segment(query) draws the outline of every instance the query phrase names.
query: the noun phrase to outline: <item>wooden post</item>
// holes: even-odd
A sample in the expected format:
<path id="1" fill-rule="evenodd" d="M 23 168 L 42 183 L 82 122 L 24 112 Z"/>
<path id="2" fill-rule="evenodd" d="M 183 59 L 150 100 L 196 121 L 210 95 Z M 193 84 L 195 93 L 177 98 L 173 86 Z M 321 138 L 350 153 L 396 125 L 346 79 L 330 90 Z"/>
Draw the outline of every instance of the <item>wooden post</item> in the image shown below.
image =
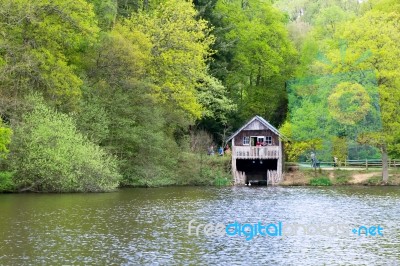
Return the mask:
<path id="1" fill-rule="evenodd" d="M 280 138 L 279 137 L 279 142 L 278 155 L 277 172 L 279 183 L 283 180 L 281 180 L 282 176 L 282 143 Z"/>
<path id="2" fill-rule="evenodd" d="M 236 166 L 236 152 L 234 144 L 234 138 L 232 138 L 232 155 L 231 157 L 232 173 L 234 181 L 234 185 L 237 185 L 238 178 Z"/>
<path id="3" fill-rule="evenodd" d="M 368 169 L 368 159 L 366 159 L 366 164 L 365 162 L 366 168 L 367 171 Z"/>

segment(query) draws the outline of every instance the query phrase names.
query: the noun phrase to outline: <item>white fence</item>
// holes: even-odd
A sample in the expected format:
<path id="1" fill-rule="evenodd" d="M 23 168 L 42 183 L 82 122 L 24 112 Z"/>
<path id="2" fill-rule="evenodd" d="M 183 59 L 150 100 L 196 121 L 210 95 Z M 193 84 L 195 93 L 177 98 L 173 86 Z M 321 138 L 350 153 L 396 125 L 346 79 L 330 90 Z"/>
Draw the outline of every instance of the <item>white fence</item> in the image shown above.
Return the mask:
<path id="1" fill-rule="evenodd" d="M 279 146 L 255 146 L 257 147 L 251 146 L 253 147 L 249 146 L 248 147 L 244 146 L 234 146 L 233 149 L 232 153 L 234 158 L 237 159 L 278 159 L 279 157 Z"/>
<path id="2" fill-rule="evenodd" d="M 362 169 L 375 168 L 382 168 L 382 160 L 378 159 L 364 159 L 362 160 L 347 160 L 343 162 L 338 162 L 338 163 L 335 167 L 335 163 L 333 161 L 329 162 L 325 162 L 323 161 L 319 162 L 319 166 L 322 168 L 329 168 L 333 167 L 344 168 L 358 168 Z M 395 168 L 400 167 L 400 160 L 398 159 L 392 159 L 388 160 L 388 166 L 391 168 Z M 287 162 L 287 164 L 297 164 L 302 167 L 311 167 L 311 162 L 291 163 Z"/>

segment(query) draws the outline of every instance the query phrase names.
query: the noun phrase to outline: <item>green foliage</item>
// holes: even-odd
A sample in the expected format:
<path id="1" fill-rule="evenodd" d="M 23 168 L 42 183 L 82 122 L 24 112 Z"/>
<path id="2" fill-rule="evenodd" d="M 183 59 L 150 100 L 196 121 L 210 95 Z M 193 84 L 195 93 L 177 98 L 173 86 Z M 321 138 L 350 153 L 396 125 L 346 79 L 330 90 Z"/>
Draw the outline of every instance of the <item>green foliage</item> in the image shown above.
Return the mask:
<path id="1" fill-rule="evenodd" d="M 34 108 L 31 113 L 25 115 L 22 124 L 16 128 L 11 147 L 12 153 L 10 160 L 11 167 L 15 172 L 14 180 L 17 190 L 24 191 L 67 192 L 90 192 L 109 191 L 114 189 L 118 186 L 120 179 L 116 160 L 100 148 L 92 143 L 77 131 L 72 118 L 48 108 L 41 102 L 34 98 Z"/>
<path id="2" fill-rule="evenodd" d="M 122 17 L 128 17 L 132 15 L 132 13 L 143 11 L 150 11 L 155 9 L 156 8 L 165 1 L 163 0 L 118 0 L 117 3 L 118 11 L 118 15 Z"/>
<path id="3" fill-rule="evenodd" d="M 3 125 L 2 120 L 0 117 L 0 160 L 3 159 L 5 159 L 9 151 L 8 148 L 9 142 L 10 144 L 12 134 L 12 130 L 9 128 Z"/>
<path id="4" fill-rule="evenodd" d="M 203 106 L 203 110 L 202 119 L 212 119 L 224 125 L 228 124 L 228 114 L 236 110 L 236 105 L 227 97 L 225 88 L 220 81 L 210 76 L 204 78 L 202 83 L 198 85 L 197 91 L 197 96 L 199 103 Z"/>
<path id="5" fill-rule="evenodd" d="M 178 169 L 178 173 L 176 181 L 178 185 L 193 185 L 216 186 L 226 186 L 231 184 L 232 180 L 232 176 L 229 169 L 231 160 L 230 156 L 226 156 L 222 157 L 218 156 L 207 156 L 203 150 L 203 154 L 183 153 L 180 159 L 180 164 L 190 164 L 192 167 Z"/>
<path id="6" fill-rule="evenodd" d="M 8 163 L 16 170 L 14 178 L 18 189 L 57 191 L 110 190 L 120 181 L 117 169 L 123 174 L 122 185 L 151 186 L 178 184 L 219 185 L 231 179 L 228 167 L 230 160 L 198 156 L 210 138 L 194 137 L 193 128 L 205 129 L 219 142 L 245 119 L 256 114 L 262 115 L 274 125 L 281 125 L 286 116 L 288 98 L 299 104 L 281 130 L 291 141 L 285 146 L 290 162 L 308 155 L 310 151 L 318 151 L 319 159 L 341 158 L 361 155 L 377 157 L 377 149 L 357 146 L 354 140 L 345 142 L 358 134 L 358 141 L 375 146 L 393 156 L 400 156 L 399 69 L 399 58 L 398 3 L 394 0 L 370 0 L 360 5 L 357 1 L 327 0 L 228 1 L 218 0 L 207 1 L 157 0 L 66 0 L 0 0 L 0 113 L 14 130 L 13 141 L 8 149 L 12 131 L 0 122 L 0 157 L 4 158 L 9 149 Z M 301 84 L 295 89 L 300 102 L 287 93 L 285 88 L 294 71 L 300 76 L 314 76 L 313 84 Z M 48 104 L 58 111 L 38 104 L 32 113 L 24 99 L 32 92 L 41 92 Z M 371 86 L 377 84 L 368 77 L 371 73 L 377 77 L 382 123 L 374 123 L 380 112 L 366 112 L 367 107 L 376 108 L 375 95 L 370 94 Z M 369 132 L 360 136 L 355 125 L 360 122 Z M 337 43 L 347 40 L 347 54 Z M 297 55 L 290 37 L 300 51 Z M 337 73 L 353 73 L 344 78 Z M 324 128 L 327 122 L 332 122 L 332 127 Z M 280 8 L 285 14 L 273 7 L 271 3 Z"/>
<path id="7" fill-rule="evenodd" d="M 79 108 L 79 112 L 74 114 L 75 119 L 77 128 L 87 136 L 92 143 L 101 144 L 108 136 L 110 131 L 109 128 L 111 120 L 107 112 L 105 107 L 103 107 L 101 102 L 92 97 L 91 99 L 89 96 L 82 100 Z"/>
<path id="8" fill-rule="evenodd" d="M 339 162 L 344 162 L 347 160 L 348 154 L 348 146 L 346 138 L 340 137 L 338 137 L 334 136 L 332 142 L 332 156 L 337 158 Z"/>
<path id="9" fill-rule="evenodd" d="M 356 69 L 369 69 L 373 70 L 376 76 L 379 93 L 380 114 L 382 119 L 382 127 L 374 129 L 375 133 L 371 132 L 365 134 L 359 138 L 360 142 L 371 144 L 380 147 L 384 145 L 388 145 L 389 150 L 393 152 L 397 151 L 399 120 L 397 119 L 399 110 L 397 107 L 400 95 L 396 89 L 399 85 L 398 73 L 400 69 L 399 62 L 391 59 L 400 54 L 400 50 L 398 44 L 399 35 L 396 29 L 399 18 L 399 14 L 395 13 L 386 13 L 381 11 L 373 10 L 368 12 L 361 17 L 337 27 L 337 31 L 335 35 L 335 40 L 346 40 L 346 53 L 344 58 L 343 49 L 333 46 L 328 49 L 329 56 L 332 60 L 331 64 L 325 66 L 325 70 L 335 73 L 353 71 Z M 363 106 L 366 106 L 368 101 L 363 101 L 365 104 L 359 104 L 360 108 L 352 113 L 357 119 L 357 112 L 362 112 Z"/>
<path id="10" fill-rule="evenodd" d="M 206 61 L 211 54 L 210 46 L 214 40 L 206 21 L 201 19 L 196 20 L 196 11 L 191 3 L 178 0 L 169 0 L 146 13 L 140 11 L 129 19 L 124 21 L 123 25 L 128 28 L 137 30 L 144 34 L 151 42 L 152 46 L 150 61 L 148 72 L 150 75 L 151 82 L 155 85 L 154 97 L 161 103 L 166 104 L 172 114 L 176 108 L 178 112 L 185 111 L 187 118 L 200 118 L 201 114 L 201 106 L 198 102 L 196 95 L 197 84 L 207 76 L 207 68 Z"/>
<path id="11" fill-rule="evenodd" d="M 234 43 L 231 52 L 231 57 L 227 66 L 229 70 L 224 81 L 230 92 L 231 96 L 238 105 L 241 118 L 244 120 L 256 114 L 261 115 L 274 124 L 280 124 L 285 116 L 286 92 L 284 86 L 284 82 L 291 74 L 296 52 L 289 40 L 287 31 L 285 27 L 286 19 L 279 11 L 264 1 L 254 0 L 245 2 L 237 0 L 233 1 L 218 1 L 215 8 L 215 12 L 220 15 L 224 27 L 229 27 L 222 37 L 229 43 Z"/>
<path id="12" fill-rule="evenodd" d="M 329 111 L 330 114 L 334 119 L 339 121 L 344 124 L 350 125 L 354 125 L 365 117 L 371 108 L 371 98 L 363 87 L 363 86 L 357 83 L 343 82 L 338 84 L 331 94 L 328 99 Z"/>
<path id="13" fill-rule="evenodd" d="M 225 177 L 219 177 L 223 175 L 223 173 L 219 172 L 216 173 L 217 176 L 214 182 L 214 185 L 219 187 L 223 186 L 227 186 L 231 184 L 232 182 L 229 178 Z"/>
<path id="14" fill-rule="evenodd" d="M 348 183 L 350 179 L 347 177 L 337 177 L 334 182 L 335 182 L 335 185 L 344 185 L 348 184 Z"/>
<path id="15" fill-rule="evenodd" d="M 400 69 L 400 63 L 392 58 L 400 57 L 400 45 L 399 47 L 400 34 L 398 30 L 398 24 L 400 20 L 400 14 L 393 12 L 383 12 L 378 9 L 367 12 L 361 17 L 353 21 L 342 26 L 341 30 L 337 33 L 337 38 L 346 39 L 352 55 L 347 62 L 340 64 L 337 70 L 347 69 L 354 65 L 356 57 L 362 55 L 366 50 L 370 50 L 370 56 L 358 64 L 359 68 L 374 69 L 377 78 L 380 100 L 380 107 L 382 122 L 382 129 L 365 134 L 359 138 L 360 142 L 376 146 L 381 149 L 383 158 L 386 158 L 387 153 L 396 154 L 400 154 L 400 115 L 400 109 L 398 108 L 400 100 L 400 95 L 399 91 L 400 81 L 399 77 Z M 386 182 L 388 178 L 387 166 L 383 166 L 383 178 Z"/>
<path id="16" fill-rule="evenodd" d="M 178 183 L 180 169 L 184 172 L 189 172 L 192 162 L 187 162 L 182 156 L 182 152 L 188 152 L 184 144 L 180 148 L 178 144 L 186 140 L 187 128 L 201 115 L 223 123 L 227 122 L 226 114 L 236 108 L 226 96 L 225 89 L 218 80 L 208 75 L 206 63 L 211 53 L 210 46 L 214 39 L 210 34 L 206 21 L 195 19 L 196 12 L 189 2 L 172 0 L 148 9 L 132 8 L 137 11 L 129 18 L 116 23 L 112 30 L 103 36 L 97 49 L 87 57 L 88 79 L 85 87 L 83 105 L 77 116 L 79 128 L 89 136 L 94 136 L 97 143 L 113 154 L 117 155 L 123 179 L 122 185 L 133 186 L 157 186 Z M 93 120 L 98 122 L 91 126 Z"/>
<path id="17" fill-rule="evenodd" d="M 351 176 L 353 173 L 352 171 L 346 170 L 335 170 L 334 173 L 335 178 L 334 180 L 334 184 L 337 185 L 344 185 L 348 184 L 351 178 Z"/>
<path id="18" fill-rule="evenodd" d="M 313 186 L 331 186 L 332 184 L 331 180 L 327 177 L 318 177 L 316 178 L 312 178 L 310 181 L 310 185 Z"/>
<path id="19" fill-rule="evenodd" d="M 84 92 L 84 100 L 83 107 L 78 115 L 77 121 L 81 115 L 83 120 L 78 123 L 79 127 L 84 133 L 98 141 L 98 143 L 111 153 L 118 156 L 120 169 L 123 176 L 122 185 L 133 186 L 153 186 L 173 184 L 178 154 L 178 147 L 168 127 L 176 128 L 167 123 L 169 116 L 174 117 L 164 105 L 159 103 L 154 95 L 157 91 L 154 84 L 147 80 L 147 71 L 152 59 L 151 50 L 153 46 L 150 39 L 145 32 L 141 32 L 124 24 L 116 24 L 113 30 L 103 38 L 100 47 L 94 52 L 98 60 L 90 62 L 88 88 Z M 93 120 L 98 122 L 91 125 Z M 173 125 L 181 123 L 175 121 Z M 89 84 L 94 84 L 92 89 Z"/>
<path id="20" fill-rule="evenodd" d="M 306 22 L 311 24 L 315 24 L 319 22 L 322 13 L 326 13 L 328 19 L 330 16 L 334 23 L 337 23 L 337 20 L 341 21 L 340 20 L 343 12 L 358 14 L 360 14 L 361 6 L 358 0 L 349 0 L 345 1 L 339 0 L 277 0 L 275 4 L 278 8 L 282 10 L 288 14 L 289 19 L 294 21 L 298 20 Z M 370 2 L 370 0 L 365 2 Z"/>
<path id="21" fill-rule="evenodd" d="M 388 13 L 394 12 L 399 13 L 400 11 L 400 3 L 396 0 L 368 0 L 370 1 L 365 1 L 365 3 L 363 5 L 363 9 L 366 13 L 367 12 L 371 10 L 382 11 Z"/>
<path id="22" fill-rule="evenodd" d="M 318 151 L 322 150 L 323 146 L 322 140 L 318 138 L 312 139 L 305 137 L 301 140 L 296 140 L 298 137 L 293 135 L 293 124 L 287 121 L 280 127 L 280 132 L 290 140 L 285 143 L 285 152 L 287 156 L 287 160 L 291 162 L 297 162 L 301 156 L 306 156 L 307 158 L 311 151 L 312 152 Z M 312 130 L 316 130 L 313 127 Z"/>
<path id="23" fill-rule="evenodd" d="M 0 96 L 7 98 L 19 98 L 33 91 L 40 91 L 47 99 L 51 99 L 51 103 L 66 110 L 73 108 L 79 98 L 82 82 L 77 72 L 77 68 L 80 63 L 80 55 L 88 49 L 96 40 L 98 29 L 92 7 L 85 0 L 57 0 L 53 1 L 45 0 L 0 0 L 1 11 L 0 22 L 1 33 L 0 42 Z"/>
<path id="24" fill-rule="evenodd" d="M 291 112 L 290 122 L 294 131 L 302 127 L 301 132 L 310 132 L 310 136 L 319 133 L 321 139 L 326 140 L 328 135 L 336 131 L 335 135 L 340 138 L 347 138 L 351 151 L 345 152 L 346 147 L 333 143 L 333 155 L 348 153 L 350 158 L 381 158 L 375 151 L 380 150 L 382 154 L 382 158 L 386 158 L 388 154 L 394 157 L 400 155 L 399 109 L 397 104 L 400 100 L 398 91 L 400 66 L 398 60 L 392 60 L 399 56 L 399 33 L 397 29 L 399 20 L 399 2 L 394 0 L 373 0 L 365 1 L 361 4 L 356 1 L 347 1 L 331 0 L 327 1 L 313 0 L 298 0 L 292 1 L 278 0 L 275 5 L 286 11 L 295 25 L 301 27 L 301 22 L 308 23 L 312 28 L 302 39 L 300 64 L 296 72 L 302 76 L 327 76 L 312 86 L 302 83 L 303 90 L 316 95 L 323 95 L 320 88 L 327 87 L 331 75 L 338 76 L 346 73 L 351 75 L 344 79 L 338 78 L 335 86 L 328 90 L 331 94 L 322 96 L 328 100 L 328 105 L 317 106 L 313 100 L 304 103 L 302 107 L 310 110 L 306 112 Z M 323 124 L 332 118 L 338 122 L 334 127 L 325 130 L 321 130 Z M 300 137 L 299 142 L 304 141 L 298 131 L 293 134 Z M 386 168 L 384 167 L 384 180 L 388 177 Z M 377 87 L 379 92 L 371 93 L 373 87 Z M 367 70 L 376 77 L 372 80 Z M 303 120 L 307 113 L 312 117 Z M 303 94 L 298 94 L 298 99 L 304 98 Z M 354 141 L 367 145 L 359 146 Z M 373 149 L 369 145 L 374 146 L 379 149 Z M 294 99 L 289 96 L 289 102 Z M 357 123 L 362 126 L 354 127 Z M 368 84 L 367 80 L 373 81 Z"/>
<path id="25" fill-rule="evenodd" d="M 320 12 L 316 17 L 315 22 L 317 29 L 317 35 L 326 37 L 329 36 L 333 37 L 333 36 L 336 31 L 336 27 L 338 27 L 338 24 L 342 22 L 347 21 L 355 17 L 354 13 L 350 11 L 346 11 L 338 6 L 334 5 L 321 10 Z"/>
<path id="26" fill-rule="evenodd" d="M 0 170 L 0 192 L 10 192 L 14 191 L 15 187 L 13 181 L 13 173 L 11 172 L 1 172 Z"/>
<path id="27" fill-rule="evenodd" d="M 92 3 L 94 6 L 94 10 L 97 16 L 99 26 L 104 29 L 110 29 L 114 23 L 116 19 L 118 8 L 117 3 L 120 1 L 114 0 L 87 0 L 87 2 Z"/>

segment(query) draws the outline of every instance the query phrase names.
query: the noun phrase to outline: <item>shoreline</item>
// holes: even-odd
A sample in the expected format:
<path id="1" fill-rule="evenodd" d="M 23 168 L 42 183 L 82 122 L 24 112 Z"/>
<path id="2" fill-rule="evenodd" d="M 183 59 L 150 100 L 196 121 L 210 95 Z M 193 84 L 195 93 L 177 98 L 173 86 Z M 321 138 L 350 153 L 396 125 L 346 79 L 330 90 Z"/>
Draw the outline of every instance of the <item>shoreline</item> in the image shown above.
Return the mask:
<path id="1" fill-rule="evenodd" d="M 320 169 L 316 171 L 309 169 L 299 169 L 297 170 L 284 172 L 284 181 L 278 185 L 275 186 L 280 187 L 324 187 L 328 186 L 332 187 L 339 186 L 370 186 L 391 187 L 400 186 L 400 169 L 389 169 L 389 180 L 387 184 L 382 183 L 381 171 L 378 169 L 372 169 L 368 170 L 362 169 L 357 170 L 341 169 Z M 118 187 L 115 191 L 95 192 L 60 192 L 38 191 L 0 191 L 0 194 L 51 194 L 86 193 L 112 193 L 121 189 L 138 188 L 147 188 L 180 187 L 224 187 L 233 186 L 233 184 L 229 182 L 228 177 L 231 173 L 224 173 L 226 174 L 224 178 L 227 182 L 221 185 L 215 182 L 206 184 L 192 183 L 148 186 L 144 185 L 127 185 Z M 312 184 L 313 180 L 326 182 L 321 184 L 317 182 Z M 217 180 L 218 176 L 214 179 Z"/>
<path id="2" fill-rule="evenodd" d="M 396 169 L 389 169 L 389 179 L 387 184 L 382 182 L 382 173 L 380 169 L 372 169 L 368 170 L 362 169 L 320 169 L 316 171 L 309 169 L 302 169 L 284 173 L 284 181 L 279 185 L 284 186 L 314 186 L 309 183 L 314 179 L 329 179 L 330 183 L 330 186 L 351 186 L 355 185 L 368 186 L 400 186 L 400 170 Z"/>

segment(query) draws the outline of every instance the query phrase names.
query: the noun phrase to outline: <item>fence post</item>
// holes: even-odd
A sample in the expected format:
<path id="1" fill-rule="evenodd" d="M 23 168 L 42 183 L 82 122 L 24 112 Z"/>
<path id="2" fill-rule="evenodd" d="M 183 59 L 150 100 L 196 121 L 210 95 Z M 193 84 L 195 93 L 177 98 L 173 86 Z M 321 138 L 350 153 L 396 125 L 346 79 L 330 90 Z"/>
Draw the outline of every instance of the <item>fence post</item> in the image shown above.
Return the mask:
<path id="1" fill-rule="evenodd" d="M 366 164 L 365 162 L 366 168 L 367 171 L 368 169 L 368 159 L 366 159 Z"/>

